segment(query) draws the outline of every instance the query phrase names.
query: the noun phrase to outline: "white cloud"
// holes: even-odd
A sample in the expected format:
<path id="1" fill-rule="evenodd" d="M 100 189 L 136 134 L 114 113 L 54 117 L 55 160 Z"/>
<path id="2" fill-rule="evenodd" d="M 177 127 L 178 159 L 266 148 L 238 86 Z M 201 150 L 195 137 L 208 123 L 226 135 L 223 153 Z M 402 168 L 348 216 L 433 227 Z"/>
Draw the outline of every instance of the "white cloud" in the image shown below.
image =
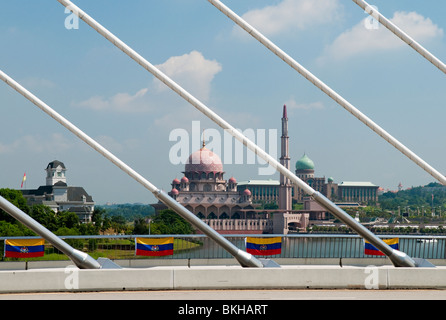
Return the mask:
<path id="1" fill-rule="evenodd" d="M 188 54 L 185 54 L 181 56 L 175 56 L 170 58 L 165 62 L 156 66 L 158 68 L 164 73 L 196 97 L 201 100 L 207 101 L 210 94 L 211 82 L 216 74 L 222 70 L 221 64 L 214 60 L 206 60 L 201 52 L 193 51 Z M 166 85 L 155 79 L 155 83 L 159 90 L 163 91 L 168 89 Z"/>
<path id="2" fill-rule="evenodd" d="M 205 101 L 209 98 L 211 87 L 211 83 L 215 75 L 223 69 L 217 61 L 205 59 L 201 53 L 197 51 L 193 51 L 188 54 L 171 57 L 163 63 L 156 66 L 160 70 L 200 100 Z M 145 113 L 153 110 L 155 105 L 160 104 L 156 101 L 163 97 L 164 92 L 171 90 L 159 80 L 155 78 L 148 88 L 141 89 L 134 94 L 126 93 L 119 93 L 109 97 L 105 97 L 97 95 L 80 102 L 74 102 L 72 105 L 99 111 L 109 111 L 131 113 Z"/>
<path id="3" fill-rule="evenodd" d="M 127 93 L 119 93 L 115 95 L 110 98 L 106 98 L 99 96 L 94 96 L 84 101 L 78 103 L 74 103 L 75 106 L 83 107 L 94 110 L 102 110 L 124 112 L 143 112 L 149 110 L 150 106 L 144 98 L 149 89 L 144 88 L 132 95 Z"/>
<path id="4" fill-rule="evenodd" d="M 19 138 L 15 140 L 9 144 L 5 144 L 0 142 L 0 154 L 10 154 L 24 150 L 27 152 L 40 153 L 50 153 L 55 151 L 53 150 L 66 150 L 71 147 L 70 142 L 61 134 L 56 133 L 45 137 L 33 135 L 26 135 Z"/>
<path id="5" fill-rule="evenodd" d="M 332 44 L 327 47 L 320 61 L 330 58 L 336 60 L 346 59 L 359 54 L 369 53 L 373 53 L 397 49 L 406 45 L 402 40 L 388 30 L 380 24 L 377 29 L 366 28 L 364 23 L 368 22 L 367 17 L 351 29 L 346 31 L 337 37 Z M 390 20 L 418 42 L 422 43 L 434 39 L 439 38 L 443 36 L 443 30 L 436 25 L 429 19 L 415 12 L 395 12 L 394 16 Z"/>
<path id="6" fill-rule="evenodd" d="M 284 31 L 297 30 L 303 30 L 315 25 L 324 24 L 332 21 L 338 17 L 340 12 L 340 6 L 338 0 L 284 0 L 278 4 L 265 7 L 261 9 L 254 9 L 242 15 L 243 18 L 254 27 L 266 35 L 272 35 L 280 33 Z M 237 35 L 241 32 L 246 33 L 238 27 L 234 30 Z"/>
<path id="7" fill-rule="evenodd" d="M 33 88 L 33 89 L 42 88 L 51 88 L 49 89 L 56 87 L 56 84 L 53 82 L 49 80 L 42 78 L 29 76 L 31 77 L 24 78 L 21 83 L 26 87 Z"/>
<path id="8" fill-rule="evenodd" d="M 297 103 L 294 98 L 291 98 L 285 102 L 285 104 L 289 110 L 316 110 L 325 109 L 325 108 L 322 102 L 318 101 L 309 103 Z"/>

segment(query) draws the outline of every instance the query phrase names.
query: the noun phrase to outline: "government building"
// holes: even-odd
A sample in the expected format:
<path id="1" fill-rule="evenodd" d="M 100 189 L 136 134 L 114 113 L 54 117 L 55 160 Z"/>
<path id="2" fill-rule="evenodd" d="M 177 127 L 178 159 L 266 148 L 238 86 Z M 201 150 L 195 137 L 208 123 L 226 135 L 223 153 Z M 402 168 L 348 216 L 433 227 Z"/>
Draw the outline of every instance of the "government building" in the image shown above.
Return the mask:
<path id="1" fill-rule="evenodd" d="M 375 204 L 378 200 L 378 189 L 379 187 L 370 182 L 358 182 L 344 181 L 338 184 L 334 182 L 334 178 L 330 177 L 326 180 L 325 177 L 315 177 L 315 167 L 313 161 L 305 154 L 295 164 L 295 175 L 305 182 L 315 190 L 320 192 L 329 199 L 339 205 L 355 203 L 359 205 L 366 205 L 371 203 Z M 307 196 L 300 188 L 296 187 L 295 188 L 294 198 L 297 203 L 303 203 L 303 199 Z"/>
<path id="2" fill-rule="evenodd" d="M 339 183 L 335 183 L 333 178 L 315 177 L 315 166 L 313 161 L 305 154 L 295 163 L 295 175 L 305 182 L 315 190 L 321 193 L 332 201 L 341 206 L 361 205 L 365 205 L 378 202 L 378 186 L 370 182 L 344 181 Z M 279 203 L 279 192 L 280 180 L 268 179 L 270 180 L 255 180 L 241 181 L 238 185 L 239 190 L 247 189 L 251 190 L 253 203 L 254 201 L 269 203 L 274 202 Z M 304 199 L 309 196 L 296 186 L 293 185 L 292 194 L 293 203 L 304 203 Z"/>
<path id="3" fill-rule="evenodd" d="M 64 163 L 57 160 L 54 160 L 48 164 L 45 170 L 46 172 L 46 184 L 36 189 L 28 189 L 20 190 L 27 201 L 28 205 L 42 204 L 48 206 L 56 213 L 63 211 L 75 212 L 79 218 L 79 221 L 84 223 L 91 222 L 91 220 L 95 204 L 91 196 L 87 193 L 83 187 L 67 186 L 66 173 L 67 170 Z"/>

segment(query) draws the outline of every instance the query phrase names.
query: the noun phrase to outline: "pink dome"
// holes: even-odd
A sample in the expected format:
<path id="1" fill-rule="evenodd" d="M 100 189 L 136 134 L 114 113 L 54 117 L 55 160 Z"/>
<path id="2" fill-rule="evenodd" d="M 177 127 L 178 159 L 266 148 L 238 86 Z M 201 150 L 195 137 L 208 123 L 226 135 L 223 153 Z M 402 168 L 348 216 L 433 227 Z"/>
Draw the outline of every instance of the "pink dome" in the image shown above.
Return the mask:
<path id="1" fill-rule="evenodd" d="M 189 183 L 189 179 L 188 178 L 184 176 L 181 180 L 182 183 Z"/>
<path id="2" fill-rule="evenodd" d="M 247 196 L 251 196 L 251 191 L 249 189 L 245 189 L 243 192 L 243 195 Z"/>
<path id="3" fill-rule="evenodd" d="M 176 177 L 172 182 L 172 184 L 180 184 L 180 182 Z"/>
<path id="4" fill-rule="evenodd" d="M 185 166 L 185 172 L 223 172 L 223 165 L 221 161 L 220 157 L 211 151 L 204 147 L 199 150 L 191 154 Z"/>
<path id="5" fill-rule="evenodd" d="M 236 179 L 233 177 L 232 176 L 229 180 L 229 183 L 231 183 L 235 184 L 236 183 Z"/>
<path id="6" fill-rule="evenodd" d="M 171 194 L 174 195 L 178 195 L 179 193 L 179 191 L 175 188 L 174 187 L 171 191 Z"/>

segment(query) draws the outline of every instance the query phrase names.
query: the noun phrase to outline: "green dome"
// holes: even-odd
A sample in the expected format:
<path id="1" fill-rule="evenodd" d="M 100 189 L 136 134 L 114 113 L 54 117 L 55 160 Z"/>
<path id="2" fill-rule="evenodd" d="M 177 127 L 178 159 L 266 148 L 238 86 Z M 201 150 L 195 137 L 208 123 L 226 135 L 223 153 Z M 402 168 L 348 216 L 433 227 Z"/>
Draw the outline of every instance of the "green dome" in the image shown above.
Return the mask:
<path id="1" fill-rule="evenodd" d="M 295 166 L 296 168 L 296 170 L 314 170 L 314 164 L 312 160 L 305 154 L 304 154 L 302 158 L 297 161 Z"/>

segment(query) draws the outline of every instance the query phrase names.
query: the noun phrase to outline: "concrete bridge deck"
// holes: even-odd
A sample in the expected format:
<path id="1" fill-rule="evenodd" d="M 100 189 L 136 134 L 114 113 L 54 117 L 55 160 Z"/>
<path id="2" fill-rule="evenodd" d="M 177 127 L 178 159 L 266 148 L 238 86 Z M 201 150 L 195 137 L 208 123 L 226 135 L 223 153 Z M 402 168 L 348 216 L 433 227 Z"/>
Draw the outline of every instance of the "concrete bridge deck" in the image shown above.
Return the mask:
<path id="1" fill-rule="evenodd" d="M 347 260 L 341 265 L 332 264 L 306 265 L 285 264 L 278 268 L 243 268 L 234 264 L 230 260 L 228 265 L 183 265 L 132 267 L 126 267 L 119 269 L 81 270 L 73 266 L 69 267 L 69 261 L 59 262 L 59 266 L 48 267 L 32 265 L 27 271 L 5 263 L 0 263 L 3 270 L 0 270 L 0 293 L 37 292 L 67 292 L 149 290 L 235 290 L 242 289 L 246 290 L 271 289 L 446 289 L 446 266 L 438 266 L 434 268 L 396 268 L 390 265 L 350 265 Z"/>

